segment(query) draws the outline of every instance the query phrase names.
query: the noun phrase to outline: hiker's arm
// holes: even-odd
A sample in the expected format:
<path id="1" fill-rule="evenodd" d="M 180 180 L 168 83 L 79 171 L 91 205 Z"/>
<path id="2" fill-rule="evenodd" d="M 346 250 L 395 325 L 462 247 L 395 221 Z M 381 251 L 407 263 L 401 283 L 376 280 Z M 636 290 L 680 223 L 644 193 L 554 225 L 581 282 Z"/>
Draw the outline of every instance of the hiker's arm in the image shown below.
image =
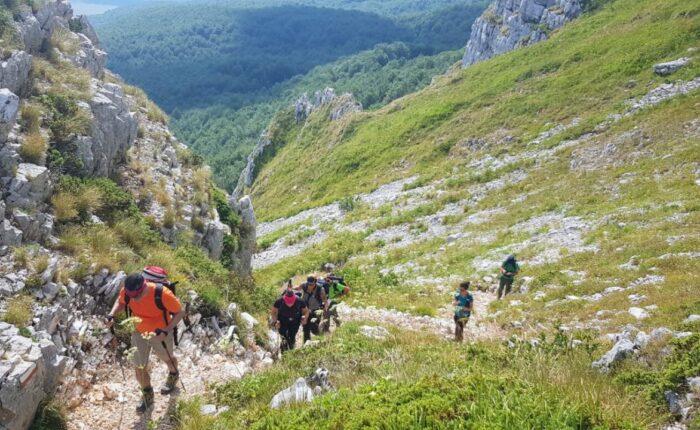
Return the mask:
<path id="1" fill-rule="evenodd" d="M 302 325 L 306 325 L 309 319 L 309 316 L 310 312 L 308 307 L 304 307 L 303 310 L 303 315 L 301 323 Z"/>
<path id="2" fill-rule="evenodd" d="M 350 288 L 347 286 L 346 285 L 342 291 L 341 297 L 342 295 L 343 297 L 348 295 L 350 291 Z"/>
<path id="3" fill-rule="evenodd" d="M 119 296 L 118 296 L 110 312 L 109 312 L 106 317 L 108 327 L 109 326 L 113 325 L 115 316 L 124 311 L 125 307 L 125 304 L 121 303 L 120 298 Z"/>
<path id="4" fill-rule="evenodd" d="M 183 307 L 178 313 L 175 313 L 169 323 L 164 330 L 165 331 L 169 334 L 173 332 L 173 330 L 177 325 L 184 317 L 186 313 Z"/>

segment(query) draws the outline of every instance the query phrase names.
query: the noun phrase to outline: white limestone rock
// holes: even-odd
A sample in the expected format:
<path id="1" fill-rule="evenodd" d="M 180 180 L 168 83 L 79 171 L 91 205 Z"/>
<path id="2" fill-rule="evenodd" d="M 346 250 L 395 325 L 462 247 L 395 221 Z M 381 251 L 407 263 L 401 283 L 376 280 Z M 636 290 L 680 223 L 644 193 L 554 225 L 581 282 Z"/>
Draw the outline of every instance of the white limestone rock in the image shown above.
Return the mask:
<path id="1" fill-rule="evenodd" d="M 685 57 L 683 57 L 673 61 L 656 64 L 653 67 L 654 73 L 661 76 L 666 76 L 670 75 L 674 73 L 689 63 L 692 59 Z"/>
<path id="2" fill-rule="evenodd" d="M 17 118 L 17 114 L 19 110 L 19 97 L 7 88 L 2 88 L 0 91 L 0 144 L 7 142 L 8 135 L 14 126 Z"/>

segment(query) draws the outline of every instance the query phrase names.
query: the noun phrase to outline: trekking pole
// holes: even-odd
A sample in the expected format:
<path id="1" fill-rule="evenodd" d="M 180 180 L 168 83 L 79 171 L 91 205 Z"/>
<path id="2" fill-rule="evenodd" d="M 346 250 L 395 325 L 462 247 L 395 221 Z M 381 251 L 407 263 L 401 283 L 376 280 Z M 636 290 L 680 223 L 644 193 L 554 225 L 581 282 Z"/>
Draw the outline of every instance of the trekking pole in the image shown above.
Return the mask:
<path id="1" fill-rule="evenodd" d="M 111 343 L 113 347 L 114 353 L 114 357 L 115 361 L 119 366 L 121 371 L 122 377 L 125 381 L 126 378 L 124 369 L 122 361 L 119 359 L 118 354 L 118 338 L 115 331 L 114 326 L 110 326 L 110 331 L 113 337 Z"/>
<path id="2" fill-rule="evenodd" d="M 172 356 L 168 350 L 166 343 L 163 339 L 161 343 L 168 357 L 170 364 L 177 369 L 176 365 L 175 367 L 175 362 Z M 184 392 L 188 392 L 187 391 L 184 385 L 182 378 L 178 378 L 180 381 L 182 388 Z M 158 329 L 156 335 L 159 335 L 162 330 Z"/>

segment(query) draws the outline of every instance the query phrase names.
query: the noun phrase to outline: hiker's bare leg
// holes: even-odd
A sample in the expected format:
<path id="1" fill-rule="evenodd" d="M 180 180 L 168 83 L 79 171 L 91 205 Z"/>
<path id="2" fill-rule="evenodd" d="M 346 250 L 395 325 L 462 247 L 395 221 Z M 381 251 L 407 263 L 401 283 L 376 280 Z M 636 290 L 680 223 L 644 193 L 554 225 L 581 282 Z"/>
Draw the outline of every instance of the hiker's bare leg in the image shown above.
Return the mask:
<path id="1" fill-rule="evenodd" d="M 151 386 L 151 379 L 147 367 L 141 367 L 137 366 L 135 369 L 135 375 L 138 382 L 141 388 L 146 388 Z"/>

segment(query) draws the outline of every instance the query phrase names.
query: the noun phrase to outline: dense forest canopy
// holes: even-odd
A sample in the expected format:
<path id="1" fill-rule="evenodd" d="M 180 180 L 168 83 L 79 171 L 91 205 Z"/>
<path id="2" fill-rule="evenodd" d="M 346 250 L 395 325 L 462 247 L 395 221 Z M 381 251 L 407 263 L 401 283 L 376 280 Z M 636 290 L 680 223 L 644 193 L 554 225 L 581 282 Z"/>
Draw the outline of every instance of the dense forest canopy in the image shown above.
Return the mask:
<path id="1" fill-rule="evenodd" d="M 109 67 L 127 80 L 144 88 L 172 117 L 174 129 L 180 138 L 212 164 L 217 182 L 228 188 L 234 184 L 250 149 L 275 112 L 301 94 L 330 86 L 341 92 L 350 91 L 368 108 L 375 108 L 428 84 L 432 76 L 442 73 L 459 58 L 458 50 L 464 46 L 472 22 L 487 4 L 481 0 L 378 1 L 374 0 L 306 0 L 300 1 L 270 0 L 234 1 L 158 3 L 116 9 L 93 19 L 103 43 L 110 53 Z"/>

